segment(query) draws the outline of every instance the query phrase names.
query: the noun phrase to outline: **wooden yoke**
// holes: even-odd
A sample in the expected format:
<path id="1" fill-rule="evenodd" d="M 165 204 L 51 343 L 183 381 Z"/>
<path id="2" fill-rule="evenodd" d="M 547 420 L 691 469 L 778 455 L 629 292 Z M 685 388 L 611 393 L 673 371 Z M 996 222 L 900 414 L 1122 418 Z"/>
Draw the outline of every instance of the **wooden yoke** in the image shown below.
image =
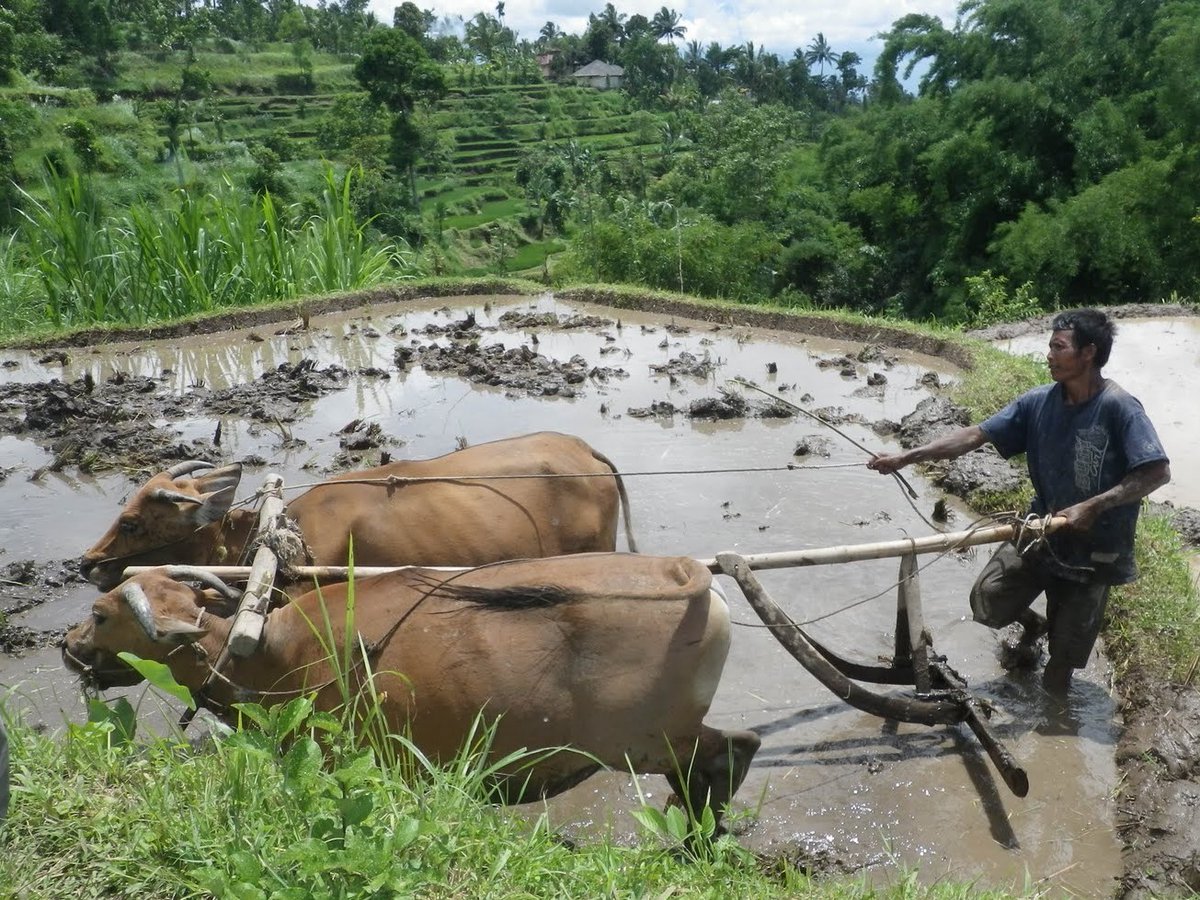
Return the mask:
<path id="1" fill-rule="evenodd" d="M 271 473 L 264 480 L 262 491 L 265 496 L 261 507 L 257 531 L 260 543 L 251 567 L 247 586 L 242 596 L 229 636 L 229 651 L 236 656 L 248 656 L 256 650 L 260 642 L 279 560 L 266 539 L 277 528 L 284 509 L 281 476 Z"/>

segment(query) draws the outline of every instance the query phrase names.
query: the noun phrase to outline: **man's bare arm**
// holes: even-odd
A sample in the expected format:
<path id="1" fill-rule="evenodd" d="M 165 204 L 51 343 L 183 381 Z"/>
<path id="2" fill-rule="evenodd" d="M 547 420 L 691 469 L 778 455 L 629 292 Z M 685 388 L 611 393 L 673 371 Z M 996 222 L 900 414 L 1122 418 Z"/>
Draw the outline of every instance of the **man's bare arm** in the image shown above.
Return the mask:
<path id="1" fill-rule="evenodd" d="M 1115 486 L 1104 492 L 1056 513 L 1066 518 L 1068 528 L 1083 531 L 1089 530 L 1101 513 L 1114 507 L 1137 502 L 1170 481 L 1170 467 L 1166 459 L 1141 466 L 1131 471 Z"/>
<path id="2" fill-rule="evenodd" d="M 867 462 L 867 467 L 885 474 L 889 474 L 914 463 L 956 458 L 981 446 L 988 441 L 988 437 L 979 426 L 974 425 L 961 428 L 926 444 L 901 453 L 877 455 Z"/>

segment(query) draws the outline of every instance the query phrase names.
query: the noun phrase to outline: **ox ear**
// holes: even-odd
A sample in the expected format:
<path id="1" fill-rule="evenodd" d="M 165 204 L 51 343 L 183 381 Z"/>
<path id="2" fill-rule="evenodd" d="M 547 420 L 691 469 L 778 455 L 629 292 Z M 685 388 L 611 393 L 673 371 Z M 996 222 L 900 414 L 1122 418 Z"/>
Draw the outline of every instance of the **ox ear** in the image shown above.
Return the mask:
<path id="1" fill-rule="evenodd" d="M 162 643 L 182 645 L 191 643 L 208 633 L 208 629 L 199 627 L 189 622 L 173 618 L 159 618 L 156 622 L 158 632 L 156 640 Z"/>
<path id="2" fill-rule="evenodd" d="M 238 609 L 238 602 L 214 589 L 203 589 L 198 600 L 199 604 L 210 613 L 226 618 L 232 616 Z"/>
<path id="3" fill-rule="evenodd" d="M 224 517 L 229 510 L 242 474 L 242 467 L 240 463 L 230 465 L 207 472 L 194 479 L 196 487 L 201 491 L 201 504 L 191 511 L 193 519 L 199 525 L 206 525 L 219 520 Z"/>

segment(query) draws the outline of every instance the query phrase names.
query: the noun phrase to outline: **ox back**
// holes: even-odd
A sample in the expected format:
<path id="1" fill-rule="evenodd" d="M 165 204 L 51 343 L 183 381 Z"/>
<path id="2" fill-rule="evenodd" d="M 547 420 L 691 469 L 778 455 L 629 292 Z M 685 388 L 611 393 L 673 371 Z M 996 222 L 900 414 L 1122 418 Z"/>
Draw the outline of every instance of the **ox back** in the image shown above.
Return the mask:
<path id="1" fill-rule="evenodd" d="M 549 431 L 482 444 L 429 460 L 402 460 L 369 470 L 336 476 L 288 503 L 288 511 L 301 527 L 316 564 L 345 565 L 349 551 L 347 536 L 353 536 L 354 560 L 361 565 L 428 565 L 473 566 L 504 560 L 615 550 L 618 509 L 624 504 L 629 541 L 628 505 L 622 480 L 607 459 L 576 437 Z"/>

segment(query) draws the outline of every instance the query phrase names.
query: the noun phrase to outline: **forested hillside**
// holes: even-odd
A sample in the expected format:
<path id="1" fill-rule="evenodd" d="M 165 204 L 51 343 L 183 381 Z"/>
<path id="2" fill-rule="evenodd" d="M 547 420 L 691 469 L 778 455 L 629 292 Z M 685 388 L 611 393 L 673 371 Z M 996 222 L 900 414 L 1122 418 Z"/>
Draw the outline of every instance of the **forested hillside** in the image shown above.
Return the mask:
<path id="1" fill-rule="evenodd" d="M 912 14 L 893 23 L 874 73 L 816 33 L 785 59 L 758 46 L 689 42 L 679 15 L 666 7 L 650 19 L 603 6 L 578 36 L 547 22 L 536 37 L 517 36 L 503 21 L 504 4 L 464 21 L 440 20 L 407 1 L 384 24 L 359 1 L 310 7 L 285 0 L 196 3 L 191 0 L 4 0 L 0 15 L 0 301 L 5 330 L 100 320 L 137 321 L 416 274 L 522 273 L 552 281 L 615 281 L 748 301 L 851 309 L 972 324 L 1070 304 L 1195 299 L 1200 271 L 1200 0 L 969 0 L 954 23 Z M 571 84 L 574 70 L 597 59 L 624 68 L 609 90 Z"/>

